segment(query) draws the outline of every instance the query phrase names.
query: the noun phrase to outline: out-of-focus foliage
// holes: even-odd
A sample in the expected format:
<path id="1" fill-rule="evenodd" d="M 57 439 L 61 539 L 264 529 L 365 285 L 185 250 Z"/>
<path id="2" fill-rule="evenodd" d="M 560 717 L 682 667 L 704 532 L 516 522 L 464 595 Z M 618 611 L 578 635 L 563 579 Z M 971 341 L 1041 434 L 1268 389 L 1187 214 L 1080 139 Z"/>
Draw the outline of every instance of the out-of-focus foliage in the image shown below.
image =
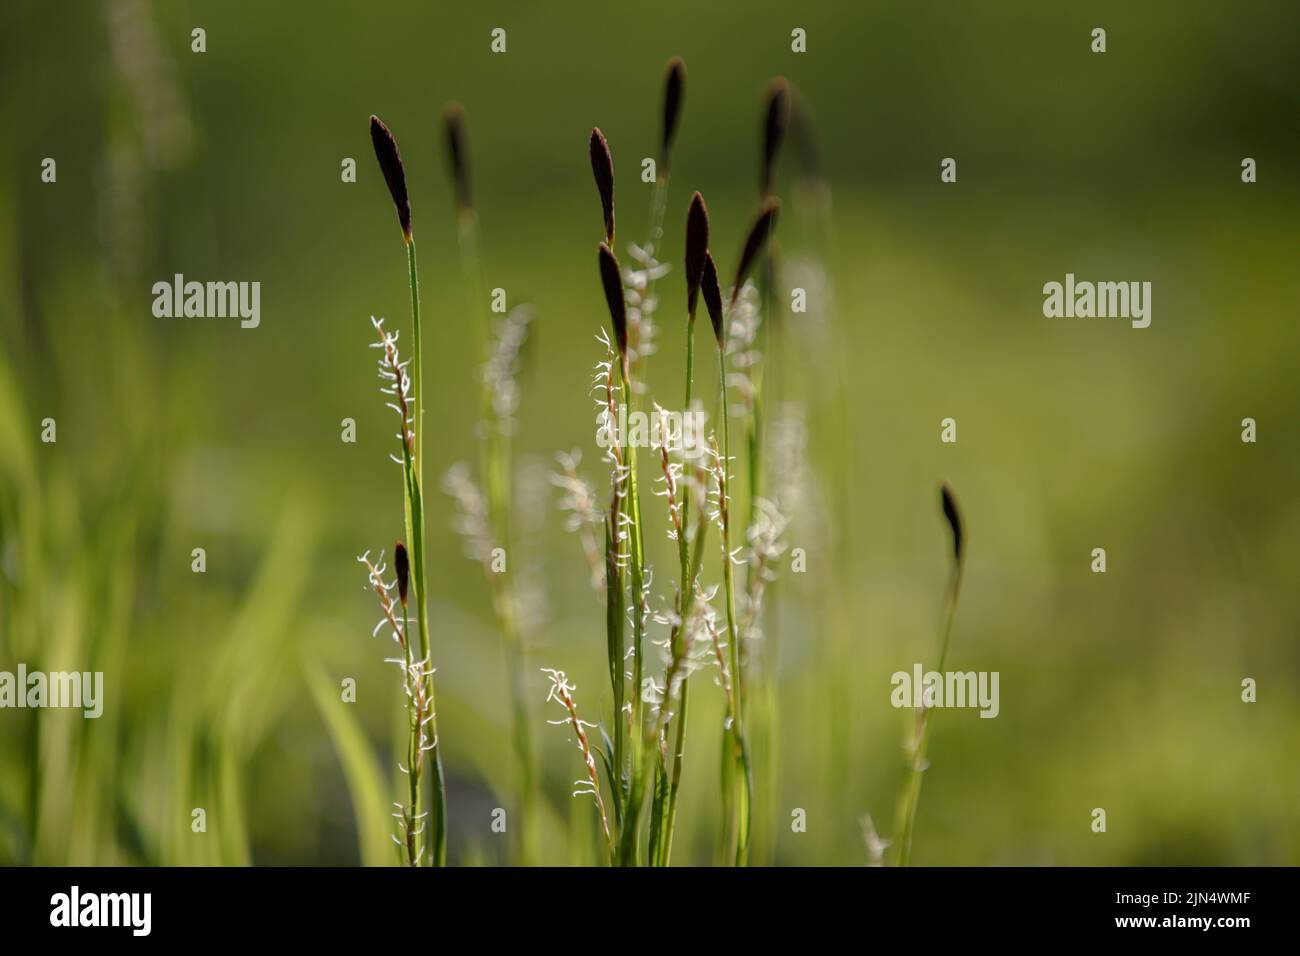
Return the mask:
<path id="1" fill-rule="evenodd" d="M 756 201 L 760 95 L 771 75 L 785 73 L 811 107 L 832 202 L 800 185 L 798 150 L 781 159 L 783 286 L 810 290 L 808 314 L 783 313 L 776 386 L 805 443 L 786 471 L 805 492 L 786 537 L 809 556 L 805 575 L 781 568 L 768 637 L 780 641 L 779 722 L 763 739 L 755 862 L 865 863 L 860 816 L 887 825 L 902 772 L 903 715 L 889 706 L 890 674 L 935 658 L 947 547 L 935 489 L 946 478 L 960 493 L 969 533 L 967 576 L 949 660 L 955 668 L 1001 672 L 1001 714 L 941 713 L 919 813 L 915 863 L 1282 864 L 1300 859 L 1296 767 L 1300 760 L 1300 561 L 1300 378 L 1296 374 L 1300 24 L 1293 6 L 1091 4 L 1088 11 L 1010 4 L 750 4 L 742 16 L 678 0 L 585 18 L 530 4 L 489 14 L 472 5 L 151 4 L 141 0 L 52 5 L 20 0 L 0 9 L 0 669 L 103 670 L 105 714 L 0 709 L 0 863 L 394 863 L 387 816 L 401 734 L 400 690 L 356 556 L 402 534 L 391 419 L 375 386 L 370 315 L 408 325 L 404 258 L 365 127 L 377 111 L 399 136 L 410 184 L 424 299 L 432 634 L 454 863 L 507 860 L 491 811 L 512 804 L 507 687 L 481 570 L 461 556 L 439 474 L 477 455 L 473 320 L 458 266 L 452 199 L 435 121 L 445 100 L 466 104 L 489 284 L 537 307 L 517 418 L 522 562 L 541 569 L 533 658 L 570 674 L 588 718 L 609 721 L 602 607 L 544 480 L 554 451 L 584 448 L 586 474 L 604 495 L 587 386 L 605 313 L 593 261 L 602 225 L 584 148 L 599 123 L 616 156 L 620 245 L 646 231 L 640 158 L 656 154 L 660 70 L 673 53 L 689 67 L 662 258 L 677 263 L 691 190 L 708 196 L 719 263 L 732 263 Z M 591 807 L 569 796 L 580 765 L 564 729 L 543 724 L 546 679 L 532 675 L 546 799 L 543 857 L 554 864 L 596 860 Z M 721 693 L 695 680 L 675 862 L 713 860 Z M 1153 282 L 1153 325 L 1043 318 L 1041 286 L 1065 276 Z M 261 281 L 262 323 L 153 317 L 151 285 L 179 273 L 198 280 Z M 648 364 L 652 390 L 668 405 L 681 393 L 684 289 L 673 273 L 661 282 L 659 351 Z M 646 495 L 647 542 L 665 599 L 674 561 L 659 500 Z M 1089 53 L 1089 30 L 1107 27 L 1109 53 Z M 508 29 L 508 53 L 488 52 L 492 27 Z M 808 30 L 808 54 L 789 52 L 792 26 Z M 957 419 L 959 443 L 939 443 L 939 422 Z M 940 184 L 939 162 L 957 158 L 958 183 Z M 1107 574 L 1088 572 L 1094 547 L 1107 548 Z M 1239 441 L 1243 417 L 1260 423 L 1256 445 Z M 1240 183 L 1245 156 L 1258 160 L 1259 183 Z M 1107 809 L 1108 833 L 1090 832 L 1092 808 Z M 1257 704 L 1240 702 L 1245 677 L 1259 681 Z M 357 443 L 340 442 L 341 419 L 357 420 Z M 807 833 L 791 833 L 792 809 L 807 810 Z M 206 53 L 190 52 L 192 28 L 206 29 Z M 41 182 L 43 158 L 57 159 L 57 183 Z M 41 443 L 44 418 L 57 420 L 57 444 Z M 343 679 L 356 679 L 356 703 L 338 700 Z M 357 160 L 358 182 L 340 181 L 345 158 Z M 191 831 L 193 809 L 206 810 L 207 833 Z"/>

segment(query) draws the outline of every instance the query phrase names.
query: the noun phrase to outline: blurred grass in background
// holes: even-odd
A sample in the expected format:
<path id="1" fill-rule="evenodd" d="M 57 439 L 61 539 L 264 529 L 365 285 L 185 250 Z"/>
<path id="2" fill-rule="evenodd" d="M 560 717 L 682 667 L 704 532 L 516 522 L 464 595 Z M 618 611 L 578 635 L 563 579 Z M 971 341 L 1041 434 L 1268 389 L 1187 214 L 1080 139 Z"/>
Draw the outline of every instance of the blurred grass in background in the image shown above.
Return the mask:
<path id="1" fill-rule="evenodd" d="M 466 104 L 490 284 L 538 308 L 518 430 L 523 562 L 544 572 L 535 661 L 569 671 L 587 718 L 608 720 L 602 611 L 545 482 L 554 451 L 584 448 L 587 475 L 603 491 L 587 385 L 604 311 L 592 261 L 600 219 L 584 148 L 592 124 L 605 130 L 618 163 L 620 241 L 645 233 L 640 157 L 654 154 L 661 67 L 675 53 L 690 70 L 663 256 L 675 264 L 690 190 L 708 196 L 717 251 L 731 262 L 756 194 L 760 92 L 772 74 L 786 74 L 811 106 L 834 202 L 827 286 L 809 316 L 791 316 L 785 385 L 807 416 L 812 500 L 786 536 L 810 555 L 807 575 L 781 575 L 776 626 L 782 643 L 779 792 L 758 807 L 757 862 L 864 863 L 860 815 L 887 826 L 901 775 L 902 714 L 889 707 L 890 673 L 934 658 L 945 561 L 936 487 L 946 477 L 961 496 L 971 537 L 951 666 L 1001 672 L 1001 715 L 943 714 L 921 805 L 913 860 L 919 863 L 1295 863 L 1299 856 L 1300 624 L 1296 333 L 1300 13 L 1290 4 L 1094 4 L 1088 12 L 1015 4 L 748 5 L 743 17 L 672 0 L 623 14 L 606 5 L 375 8 L 329 1 L 303 13 L 255 4 L 80 3 L 59 9 L 21 0 L 0 11 L 0 415 L 0 669 L 104 670 L 107 704 L 99 721 L 62 711 L 0 711 L 0 863 L 392 863 L 388 810 L 401 710 L 356 555 L 400 535 L 389 414 L 375 388 L 369 315 L 409 323 L 400 247 L 364 124 L 377 111 L 399 136 L 411 185 L 424 299 L 432 631 L 454 863 L 501 862 L 507 843 L 490 829 L 492 807 L 511 805 L 506 683 L 480 569 L 462 557 L 437 480 L 450 463 L 475 458 L 474 331 L 460 276 L 437 111 L 450 98 Z M 580 765 L 563 729 L 542 725 L 545 679 L 533 680 L 547 806 L 544 857 L 549 863 L 594 862 L 592 808 L 568 796 Z M 716 825 L 718 693 L 704 683 L 694 696 L 676 860 L 710 862 Z M 1065 275 L 1153 282 L 1153 325 L 1043 319 L 1041 286 Z M 153 318 L 150 285 L 179 271 L 191 279 L 261 281 L 263 324 Z M 680 395 L 680 276 L 662 282 L 660 353 L 649 364 L 655 395 Z M 787 152 L 781 249 L 806 269 L 822 249 L 815 219 L 793 188 Z M 646 498 L 650 559 L 672 566 L 656 499 Z M 958 184 L 939 184 L 942 157 L 958 158 Z M 1109 53 L 1088 52 L 1091 27 L 1107 28 Z M 1091 548 L 1107 548 L 1109 573 L 1088 573 Z M 958 445 L 937 441 L 945 416 L 959 421 Z M 506 27 L 509 52 L 490 55 L 488 33 Z M 1259 703 L 1240 703 L 1241 678 L 1259 680 Z M 358 680 L 357 704 L 337 702 L 342 678 Z M 1240 183 L 1242 157 L 1259 161 L 1259 183 Z M 808 54 L 789 52 L 792 27 L 808 30 Z M 1259 421 L 1259 444 L 1239 442 L 1245 416 Z M 357 159 L 358 184 L 340 183 L 342 158 Z M 39 182 L 45 156 L 58 160 L 57 185 Z M 1108 811 L 1106 835 L 1089 831 L 1092 807 Z M 191 808 L 207 809 L 207 834 L 190 832 Z M 39 442 L 44 417 L 57 419 L 58 444 Z M 339 441 L 342 418 L 357 419 L 357 444 Z M 190 572 L 192 548 L 207 549 L 207 574 Z M 207 30 L 207 53 L 188 50 L 194 26 Z M 807 833 L 790 832 L 794 807 L 808 811 Z"/>

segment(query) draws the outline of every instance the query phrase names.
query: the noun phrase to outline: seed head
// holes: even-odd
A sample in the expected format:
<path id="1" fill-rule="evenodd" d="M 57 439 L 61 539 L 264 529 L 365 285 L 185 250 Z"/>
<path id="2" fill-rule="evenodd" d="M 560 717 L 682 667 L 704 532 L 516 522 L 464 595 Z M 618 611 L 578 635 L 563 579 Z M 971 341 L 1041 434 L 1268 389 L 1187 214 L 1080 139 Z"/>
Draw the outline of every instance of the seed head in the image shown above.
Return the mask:
<path id="1" fill-rule="evenodd" d="M 710 252 L 705 252 L 705 262 L 701 282 L 701 289 L 719 349 L 723 346 L 724 340 L 723 310 L 721 292 L 715 264 Z"/>
<path id="2" fill-rule="evenodd" d="M 615 233 L 614 192 L 614 175 L 612 157 L 607 141 L 599 128 L 593 128 L 589 142 L 589 149 L 592 168 L 602 207 L 606 239 L 606 243 L 612 246 Z"/>
<path id="3" fill-rule="evenodd" d="M 697 190 L 692 197 L 688 210 L 685 250 L 685 268 L 688 291 L 688 314 L 693 320 L 696 310 L 698 294 L 708 249 L 709 235 L 708 211 L 701 194 Z"/>
<path id="4" fill-rule="evenodd" d="M 955 561 L 960 565 L 963 559 L 965 542 L 962 517 L 954 493 L 946 481 L 941 484 L 941 504 L 943 513 L 950 526 L 953 539 L 953 553 Z"/>
<path id="5" fill-rule="evenodd" d="M 399 149 L 391 132 L 377 116 L 370 115 L 370 132 L 375 154 L 396 208 L 405 241 L 409 244 L 412 239 L 411 212 L 405 175 Z"/>
<path id="6" fill-rule="evenodd" d="M 668 64 L 665 76 L 663 126 L 661 150 L 661 164 L 665 175 L 669 171 L 671 148 L 679 118 L 684 95 L 684 86 L 686 73 L 684 64 L 680 57 L 673 57 Z"/>
<path id="7" fill-rule="evenodd" d="M 395 544 L 394 555 L 394 564 L 399 592 L 399 599 L 404 609 L 407 605 L 408 597 L 409 573 L 409 562 L 407 550 L 400 540 Z"/>
<path id="8" fill-rule="evenodd" d="M 457 207 L 462 212 L 473 209 L 467 132 L 463 107 L 459 103 L 453 102 L 446 107 L 443 114 L 444 130 Z"/>
<path id="9" fill-rule="evenodd" d="M 785 135 L 790 113 L 790 90 L 787 81 L 782 77 L 776 77 L 769 86 L 764 118 L 763 150 L 760 185 L 761 195 L 765 197 L 770 194 L 776 158 Z"/>
<path id="10" fill-rule="evenodd" d="M 730 303 L 734 306 L 744 281 L 758 259 L 774 228 L 780 207 L 780 200 L 770 197 L 765 200 L 759 213 L 747 234 L 737 270 Z"/>
<path id="11" fill-rule="evenodd" d="M 620 355 L 623 359 L 625 367 L 627 360 L 627 326 L 626 307 L 620 269 L 616 256 L 605 243 L 601 243 L 598 252 L 601 279 Z"/>

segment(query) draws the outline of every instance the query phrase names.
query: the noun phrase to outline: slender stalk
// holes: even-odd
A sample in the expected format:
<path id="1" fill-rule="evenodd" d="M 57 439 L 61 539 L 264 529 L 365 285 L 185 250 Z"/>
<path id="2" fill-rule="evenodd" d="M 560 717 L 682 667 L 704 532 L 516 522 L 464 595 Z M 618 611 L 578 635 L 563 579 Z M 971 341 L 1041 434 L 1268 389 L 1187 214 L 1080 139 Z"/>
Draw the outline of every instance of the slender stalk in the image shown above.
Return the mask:
<path id="1" fill-rule="evenodd" d="M 643 737 L 643 704 L 641 693 L 644 669 L 644 635 L 645 617 L 642 606 L 644 587 L 644 555 L 637 475 L 636 443 L 629 442 L 627 448 L 627 473 L 628 489 L 624 504 L 624 513 L 629 525 L 630 595 L 633 619 L 633 693 L 631 721 L 631 780 L 628 798 L 625 806 L 619 860 L 623 866 L 634 865 L 639 851 L 639 816 L 644 795 L 645 769 L 642 756 L 646 752 Z M 632 421 L 636 403 L 628 364 L 625 360 L 619 364 L 622 371 L 623 403 L 627 410 L 627 420 Z"/>
<path id="2" fill-rule="evenodd" d="M 519 776 L 518 785 L 521 816 L 519 862 L 526 866 L 536 865 L 540 859 L 536 758 L 525 684 L 529 658 L 522 639 L 512 578 L 488 571 L 489 585 L 493 592 L 493 605 L 501 632 L 511 697 L 512 739 Z M 508 434 L 501 428 L 496 416 L 491 384 L 485 375 L 480 390 L 480 419 L 483 424 L 480 445 L 480 467 L 487 501 L 488 521 L 496 546 L 512 555 L 511 502 L 511 448 Z M 484 300 L 487 286 L 483 269 L 478 218 L 472 205 L 458 210 L 457 233 L 466 288 L 476 311 L 481 367 L 486 367 L 492 353 L 490 319 Z"/>
<path id="3" fill-rule="evenodd" d="M 681 681 L 675 740 L 672 751 L 672 763 L 660 854 L 659 865 L 669 865 L 681 777 L 686 728 L 689 709 L 689 675 Z M 690 495 L 690 480 L 682 485 L 681 515 L 681 532 L 678 537 L 680 567 L 677 629 L 672 643 L 674 654 L 677 650 L 677 640 L 685 640 L 688 634 L 690 603 L 694 595 L 693 581 L 695 570 L 689 559 Z M 687 329 L 685 395 L 683 409 L 684 417 L 691 409 L 693 382 L 695 315 L 688 316 Z M 697 543 L 702 543 L 707 523 L 701 519 L 696 526 Z"/>
<path id="4" fill-rule="evenodd" d="M 663 835 L 661 844 L 659 866 L 669 866 L 677 809 L 677 800 L 681 779 L 685 732 L 687 721 L 689 676 L 684 676 L 681 682 L 676 735 Z M 689 627 L 696 598 L 694 583 L 702 563 L 703 547 L 707 534 L 707 521 L 701 520 L 697 526 L 697 534 L 685 579 L 683 605 L 680 615 L 680 639 L 682 643 L 678 652 L 684 658 L 689 648 L 684 645 L 690 634 Z"/>
<path id="5" fill-rule="evenodd" d="M 725 350 L 719 347 L 719 367 L 722 411 L 723 441 L 719 465 L 720 471 L 719 505 L 721 521 L 723 572 L 730 662 L 733 680 L 733 720 L 728 732 L 733 740 L 736 769 L 740 779 L 735 780 L 734 815 L 735 851 L 734 862 L 738 867 L 746 864 L 747 858 L 753 790 L 753 781 L 745 732 L 743 672 L 740 667 L 740 650 L 741 636 L 736 625 L 734 567 L 731 551 L 731 523 L 727 474 L 730 448 L 729 407 Z"/>
<path id="6" fill-rule="evenodd" d="M 896 814 L 897 862 L 898 866 L 907 866 L 910 859 L 912 838 L 921 789 L 922 775 L 926 768 L 926 755 L 933 724 L 933 708 L 926 706 L 923 688 L 922 706 L 919 710 L 909 755 L 909 767 Z M 946 663 L 957 603 L 961 588 L 964 564 L 965 533 L 960 510 L 951 488 L 946 483 L 941 486 L 941 503 L 944 516 L 950 526 L 953 540 L 951 570 L 946 592 L 944 620 L 938 671 L 941 681 L 946 671 Z"/>
<path id="7" fill-rule="evenodd" d="M 611 466 L 611 499 L 605 519 L 605 572 L 607 651 L 613 704 L 614 733 L 612 763 L 614 778 L 611 782 L 615 821 L 615 841 L 621 830 L 623 805 L 625 800 L 626 736 L 623 711 L 625 696 L 625 559 L 624 542 L 628 539 L 622 529 L 625 463 L 617 425 L 619 404 L 616 394 L 614 365 L 618 360 L 613 347 L 606 339 L 606 360 L 601 367 L 598 383 L 603 386 L 610 441 L 607 458 Z"/>
<path id="8" fill-rule="evenodd" d="M 411 543 L 413 597 L 415 602 L 420 655 L 423 670 L 428 672 L 430 659 L 426 593 L 424 520 L 422 500 L 422 463 L 423 411 L 420 305 L 416 246 L 413 237 L 407 240 L 408 263 L 414 337 L 411 378 L 414 401 L 411 418 L 414 435 L 414 453 L 404 453 L 407 532 L 407 540 Z M 423 683 L 430 710 L 427 718 L 431 737 L 430 754 L 433 772 L 431 818 L 431 862 L 436 866 L 446 865 L 445 783 L 441 761 L 436 719 L 436 706 L 431 674 L 425 673 L 418 679 Z M 424 758 L 421 753 L 410 770 L 414 774 Z"/>
<path id="9" fill-rule="evenodd" d="M 926 759 L 928 744 L 934 721 L 934 710 L 923 706 L 918 717 L 915 740 L 909 756 L 908 773 L 900 799 L 899 817 L 895 830 L 899 833 L 897 862 L 899 866 L 907 866 L 910 859 L 911 845 Z M 946 607 L 938 674 L 944 674 L 949 643 L 956 608 L 955 589 L 950 588 Z"/>

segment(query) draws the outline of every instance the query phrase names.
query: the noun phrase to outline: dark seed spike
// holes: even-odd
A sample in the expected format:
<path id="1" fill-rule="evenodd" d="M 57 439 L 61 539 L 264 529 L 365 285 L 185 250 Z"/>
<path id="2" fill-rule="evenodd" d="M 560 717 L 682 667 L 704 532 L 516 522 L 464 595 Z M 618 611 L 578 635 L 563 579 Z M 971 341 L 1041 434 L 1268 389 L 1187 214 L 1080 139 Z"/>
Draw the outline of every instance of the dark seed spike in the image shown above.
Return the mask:
<path id="1" fill-rule="evenodd" d="M 705 263 L 701 280 L 701 289 L 706 308 L 709 314 L 716 341 L 721 350 L 724 343 L 723 308 L 721 291 L 715 263 L 711 254 L 706 251 L 705 256 Z"/>
<path id="2" fill-rule="evenodd" d="M 693 194 L 688 210 L 685 250 L 685 265 L 688 294 L 688 314 L 692 320 L 696 312 L 699 289 L 709 242 L 709 221 L 707 208 L 701 194 L 697 191 Z"/>
<path id="3" fill-rule="evenodd" d="M 463 107 L 458 102 L 452 102 L 445 108 L 443 116 L 445 137 L 457 208 L 462 212 L 473 210 L 473 205 L 467 131 Z"/>
<path id="4" fill-rule="evenodd" d="M 665 176 L 669 171 L 671 149 L 684 97 L 684 87 L 686 75 L 684 63 L 680 57 L 673 57 L 669 62 L 666 70 L 663 115 L 663 126 L 661 148 L 661 165 Z"/>
<path id="5" fill-rule="evenodd" d="M 592 168 L 602 207 L 606 237 L 606 242 L 612 246 L 615 232 L 614 193 L 614 174 L 612 156 L 606 139 L 598 128 L 593 128 L 589 142 L 589 149 Z"/>
<path id="6" fill-rule="evenodd" d="M 626 367 L 627 333 L 626 307 L 620 267 L 615 255 L 606 243 L 601 243 L 598 254 L 601 279 L 615 334 L 618 349 Z"/>
<path id="7" fill-rule="evenodd" d="M 761 195 L 765 197 L 770 194 L 776 159 L 786 132 L 790 110 L 790 90 L 787 81 L 782 77 L 776 77 L 769 86 L 764 119 L 763 150 L 760 187 Z"/>
<path id="8" fill-rule="evenodd" d="M 409 573 L 409 562 L 407 550 L 400 540 L 395 544 L 394 555 L 394 566 L 397 578 L 399 593 L 399 599 L 404 609 L 407 605 L 408 599 Z"/>
<path id="9" fill-rule="evenodd" d="M 963 560 L 965 543 L 963 522 L 956 498 L 949 484 L 945 481 L 941 486 L 941 501 L 943 513 L 950 526 L 953 539 L 953 555 L 959 566 Z"/>
<path id="10" fill-rule="evenodd" d="M 730 301 L 734 305 L 743 282 L 754 265 L 773 231 L 781 204 L 776 198 L 767 198 L 747 235 L 739 263 Z"/>
<path id="11" fill-rule="evenodd" d="M 408 196 L 406 180 L 400 153 L 394 137 L 385 124 L 375 115 L 370 116 L 370 132 L 375 154 L 396 208 L 405 241 L 409 244 L 412 239 L 411 209 Z"/>

